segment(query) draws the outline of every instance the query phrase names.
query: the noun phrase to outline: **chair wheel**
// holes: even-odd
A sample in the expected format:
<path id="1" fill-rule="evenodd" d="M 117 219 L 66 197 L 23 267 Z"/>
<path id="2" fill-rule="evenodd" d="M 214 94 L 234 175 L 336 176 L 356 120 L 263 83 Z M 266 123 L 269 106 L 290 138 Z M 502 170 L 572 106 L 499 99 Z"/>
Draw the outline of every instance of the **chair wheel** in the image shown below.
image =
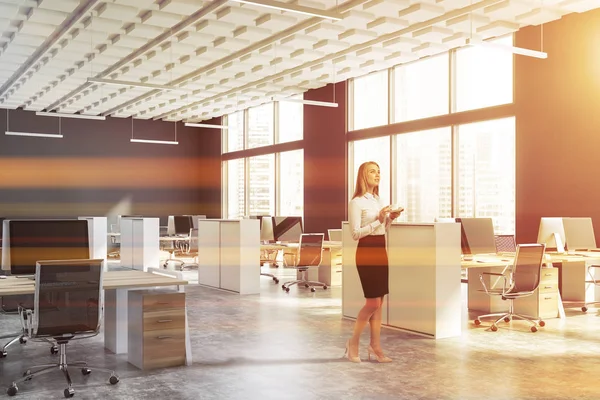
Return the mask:
<path id="1" fill-rule="evenodd" d="M 52 346 L 50 349 L 51 354 L 53 354 L 53 355 L 58 353 L 58 349 L 57 346 Z"/>
<path id="2" fill-rule="evenodd" d="M 314 287 L 311 287 L 310 290 L 311 292 L 315 292 L 316 291 Z"/>
<path id="3" fill-rule="evenodd" d="M 286 288 L 285 284 L 282 284 L 282 289 L 285 290 Z"/>
<path id="4" fill-rule="evenodd" d="M 12 397 L 16 395 L 18 391 L 18 387 L 14 384 L 8 388 L 7 391 L 7 395 Z"/>
<path id="5" fill-rule="evenodd" d="M 495 332 L 495 331 L 499 330 L 498 329 L 496 325 L 492 325 L 491 328 L 491 330 Z"/>
<path id="6" fill-rule="evenodd" d="M 539 322 L 539 326 L 542 327 L 546 326 L 545 325 L 545 321 L 541 320 Z"/>
<path id="7" fill-rule="evenodd" d="M 537 332 L 537 328 L 534 326 L 532 326 L 531 329 L 532 332 Z"/>
<path id="8" fill-rule="evenodd" d="M 283 289 L 287 292 L 285 293 L 289 293 L 290 289 L 286 287 L 286 288 Z"/>
<path id="9" fill-rule="evenodd" d="M 475 325 L 478 326 L 482 323 L 481 322 L 479 319 L 475 319 L 474 322 Z"/>
<path id="10" fill-rule="evenodd" d="M 7 357 L 7 352 L 5 351 L 1 351 L 0 354 L 0 359 L 3 358 Z"/>
<path id="11" fill-rule="evenodd" d="M 87 368 L 83 368 L 82 367 L 81 372 L 84 376 L 87 375 L 91 374 L 91 369 Z"/>
<path id="12" fill-rule="evenodd" d="M 504 322 L 508 323 L 508 321 L 509 323 L 511 319 L 509 317 L 505 317 L 504 320 Z"/>
<path id="13" fill-rule="evenodd" d="M 325 284 L 323 287 L 324 291 L 325 290 L 328 288 Z"/>
<path id="14" fill-rule="evenodd" d="M 109 379 L 109 383 L 112 385 L 114 385 L 118 383 L 119 382 L 119 378 L 115 375 L 112 375 Z"/>
<path id="15" fill-rule="evenodd" d="M 306 287 L 304 288 L 309 288 L 309 285 L 307 284 L 303 285 Z"/>
<path id="16" fill-rule="evenodd" d="M 63 393 L 65 398 L 69 398 L 73 397 L 75 393 L 74 389 L 70 388 L 66 388 Z"/>
<path id="17" fill-rule="evenodd" d="M 581 308 L 582 312 L 586 312 L 588 309 L 588 308 L 584 306 L 582 307 Z"/>
<path id="18" fill-rule="evenodd" d="M 27 343 L 27 339 L 24 337 L 20 337 L 19 340 L 20 344 L 25 344 Z"/>
<path id="19" fill-rule="evenodd" d="M 274 277 L 273 280 L 277 285 L 279 283 L 279 279 L 278 279 Z"/>

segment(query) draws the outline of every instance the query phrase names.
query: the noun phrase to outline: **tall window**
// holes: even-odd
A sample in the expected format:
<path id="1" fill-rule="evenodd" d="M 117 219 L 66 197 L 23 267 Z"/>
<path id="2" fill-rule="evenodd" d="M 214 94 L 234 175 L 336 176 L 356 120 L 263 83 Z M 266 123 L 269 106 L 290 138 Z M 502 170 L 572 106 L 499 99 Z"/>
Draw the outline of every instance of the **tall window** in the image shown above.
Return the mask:
<path id="1" fill-rule="evenodd" d="M 358 170 L 361 164 L 367 161 L 374 161 L 379 165 L 381 173 L 381 178 L 379 186 L 379 196 L 385 204 L 390 204 L 390 183 L 391 179 L 390 172 L 390 137 L 381 137 L 379 138 L 367 139 L 353 142 L 352 167 L 352 178 L 349 182 L 351 194 L 350 192 L 350 198 L 354 192 L 357 178 Z"/>
<path id="2" fill-rule="evenodd" d="M 252 148 L 273 145 L 273 113 L 274 103 L 268 103 L 248 109 L 248 125 L 247 148 Z"/>
<path id="3" fill-rule="evenodd" d="M 228 128 L 226 131 L 226 140 L 223 142 L 225 143 L 224 152 L 230 152 L 244 149 L 244 115 L 243 111 L 241 111 L 228 115 L 227 120 L 227 124 Z"/>
<path id="4" fill-rule="evenodd" d="M 224 148 L 223 201 L 222 210 L 225 218 L 237 219 L 252 215 L 268 215 L 303 216 L 304 165 L 302 144 L 303 130 L 303 105 L 289 102 L 280 102 L 276 108 L 273 102 L 228 115 L 226 119 L 229 129 L 223 133 Z M 276 137 L 277 143 L 294 142 L 287 145 L 289 150 L 285 152 L 269 151 L 269 146 L 273 146 Z M 227 154 L 234 151 L 239 152 L 235 159 L 228 159 Z M 302 98 L 302 95 L 294 97 Z"/>
<path id="5" fill-rule="evenodd" d="M 405 209 L 398 221 L 415 222 L 433 222 L 436 217 L 450 217 L 452 213 L 452 144 L 450 128 L 440 128 L 432 130 L 396 135 L 395 139 L 396 149 L 396 159 L 395 190 L 394 203 L 398 204 Z"/>
<path id="6" fill-rule="evenodd" d="M 279 109 L 278 118 L 278 143 L 282 143 L 299 140 L 302 140 L 303 136 L 303 109 L 304 105 L 302 104 L 290 102 L 279 102 L 278 105 Z M 303 99 L 303 94 L 298 96 L 291 96 L 294 98 Z"/>
<path id="7" fill-rule="evenodd" d="M 394 69 L 394 106 L 393 122 L 402 122 L 440 115 L 448 114 L 449 110 L 449 56 L 447 52 L 433 57 L 399 66 Z"/>
<path id="8" fill-rule="evenodd" d="M 244 159 L 238 159 L 234 160 L 225 161 L 226 176 L 227 182 L 226 186 L 227 194 L 226 198 L 227 200 L 227 218 L 232 219 L 238 219 L 243 217 L 245 213 L 245 174 Z"/>
<path id="9" fill-rule="evenodd" d="M 514 233 L 515 217 L 515 117 L 458 126 L 458 166 L 457 217 L 491 217 L 494 222 L 495 232 L 499 234 L 506 233 Z"/>
<path id="10" fill-rule="evenodd" d="M 275 211 L 275 158 L 274 154 L 269 154 L 248 158 L 248 164 L 249 173 L 248 180 L 248 205 L 249 215 L 274 215 Z"/>
<path id="11" fill-rule="evenodd" d="M 279 183 L 280 181 L 278 194 L 279 198 L 279 208 L 278 215 L 287 216 L 303 216 L 304 180 L 304 153 L 301 148 L 300 150 L 290 151 L 279 153 Z"/>
<path id="12" fill-rule="evenodd" d="M 456 52 L 456 111 L 464 111 L 509 103 L 513 102 L 513 55 L 509 52 L 483 46 L 473 46 L 459 49 Z M 491 41 L 497 43 L 512 46 L 513 40 L 512 35 Z"/>
<path id="13" fill-rule="evenodd" d="M 353 84 L 353 96 L 354 112 L 353 129 L 355 130 L 377 126 L 386 125 L 388 122 L 388 72 L 385 70 L 354 79 Z"/>

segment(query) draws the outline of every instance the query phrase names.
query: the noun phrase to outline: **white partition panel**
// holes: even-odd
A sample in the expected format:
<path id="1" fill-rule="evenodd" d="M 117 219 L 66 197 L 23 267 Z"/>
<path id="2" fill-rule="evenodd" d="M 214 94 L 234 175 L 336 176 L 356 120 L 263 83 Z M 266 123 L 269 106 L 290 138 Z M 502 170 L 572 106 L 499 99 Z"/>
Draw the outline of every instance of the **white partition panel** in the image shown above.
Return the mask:
<path id="1" fill-rule="evenodd" d="M 220 230 L 220 288 L 244 294 L 254 294 L 259 293 L 260 289 L 260 224 L 259 220 L 249 219 L 241 220 L 222 220 Z"/>
<path id="2" fill-rule="evenodd" d="M 219 288 L 220 284 L 220 221 L 214 220 L 205 220 L 198 220 L 198 283 L 204 285 Z"/>
<path id="3" fill-rule="evenodd" d="M 121 266 L 134 269 L 146 271 L 150 267 L 159 267 L 159 218 L 122 217 L 121 222 Z"/>
<path id="4" fill-rule="evenodd" d="M 452 337 L 460 335 L 461 311 L 460 232 L 460 225 L 455 223 L 437 223 L 433 224 L 392 224 L 388 234 L 388 251 L 390 267 L 390 293 L 388 301 L 388 325 L 438 338 Z"/>
<path id="5" fill-rule="evenodd" d="M 442 338 L 460 335 L 461 324 L 460 225 L 455 223 L 438 223 L 434 224 L 393 224 L 388 232 L 387 241 L 389 264 L 389 294 L 386 298 L 382 319 L 384 325 L 403 329 L 436 338 Z M 352 239 L 349 224 L 345 221 L 342 225 L 343 257 L 342 312 L 344 317 L 355 318 L 365 302 L 355 262 L 355 255 L 357 242 Z"/>
<path id="6" fill-rule="evenodd" d="M 342 315 L 345 317 L 356 318 L 365 301 L 356 266 L 355 255 L 358 241 L 353 240 L 348 222 L 342 222 L 342 261 L 343 265 L 342 274 Z"/>
<path id="7" fill-rule="evenodd" d="M 95 259 L 104 259 L 104 270 L 107 271 L 107 256 L 108 242 L 107 237 L 108 233 L 107 226 L 107 217 L 79 217 L 78 220 L 86 220 L 88 224 L 88 230 L 90 245 L 90 258 Z"/>

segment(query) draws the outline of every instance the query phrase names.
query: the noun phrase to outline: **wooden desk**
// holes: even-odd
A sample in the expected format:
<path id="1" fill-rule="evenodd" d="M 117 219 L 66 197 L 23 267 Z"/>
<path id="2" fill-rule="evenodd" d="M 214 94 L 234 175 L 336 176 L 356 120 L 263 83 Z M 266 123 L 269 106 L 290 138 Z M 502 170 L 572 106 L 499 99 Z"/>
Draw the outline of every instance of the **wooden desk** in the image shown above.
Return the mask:
<path id="1" fill-rule="evenodd" d="M 105 291 L 104 328 L 104 339 L 106 348 L 117 354 L 127 353 L 128 331 L 128 290 L 133 289 L 185 285 L 189 283 L 182 279 L 135 270 L 126 270 L 124 271 L 106 271 L 103 276 L 103 287 Z M 35 280 L 10 276 L 5 279 L 0 279 L 0 296 L 32 294 L 35 292 Z"/>

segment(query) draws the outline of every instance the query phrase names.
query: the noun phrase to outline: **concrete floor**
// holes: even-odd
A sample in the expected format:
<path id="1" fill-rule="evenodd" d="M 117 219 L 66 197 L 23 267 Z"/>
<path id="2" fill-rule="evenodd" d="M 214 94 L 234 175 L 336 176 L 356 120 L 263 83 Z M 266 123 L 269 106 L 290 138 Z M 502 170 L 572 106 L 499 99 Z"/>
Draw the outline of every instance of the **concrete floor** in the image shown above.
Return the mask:
<path id="1" fill-rule="evenodd" d="M 547 326 L 532 334 L 526 324 L 517 322 L 502 325 L 497 333 L 472 325 L 465 309 L 462 337 L 434 340 L 389 329 L 382 330 L 382 341 L 386 354 L 395 360 L 389 364 L 367 362 L 368 331 L 363 335 L 360 352 L 363 363 L 355 364 L 342 358 L 345 342 L 351 332 L 353 322 L 341 319 L 341 288 L 311 293 L 307 290 L 294 288 L 287 294 L 269 278 L 262 277 L 260 295 L 244 296 L 197 286 L 187 287 L 187 296 L 194 362 L 192 366 L 142 372 L 128 363 L 126 355 L 113 355 L 104 349 L 102 335 L 69 344 L 69 360 L 86 360 L 91 365 L 114 368 L 122 380 L 114 387 L 106 383 L 108 376 L 97 372 L 85 378 L 76 370 L 72 372 L 77 398 L 82 399 L 332 399 L 600 399 L 600 382 L 595 375 L 599 372 L 600 338 L 600 316 L 595 308 L 584 314 L 577 309 L 567 310 L 567 320 L 547 320 Z M 11 347 L 7 358 L 0 360 L 0 398 L 7 398 L 4 389 L 30 365 L 51 362 L 57 358 L 50 355 L 48 343 L 30 343 Z M 63 376 L 57 371 L 20 385 L 16 399 L 60 399 L 65 386 Z M 0 315 L 0 336 L 18 329 L 14 316 Z M 292 270 L 274 269 L 275 273 L 290 278 L 295 274 Z"/>

